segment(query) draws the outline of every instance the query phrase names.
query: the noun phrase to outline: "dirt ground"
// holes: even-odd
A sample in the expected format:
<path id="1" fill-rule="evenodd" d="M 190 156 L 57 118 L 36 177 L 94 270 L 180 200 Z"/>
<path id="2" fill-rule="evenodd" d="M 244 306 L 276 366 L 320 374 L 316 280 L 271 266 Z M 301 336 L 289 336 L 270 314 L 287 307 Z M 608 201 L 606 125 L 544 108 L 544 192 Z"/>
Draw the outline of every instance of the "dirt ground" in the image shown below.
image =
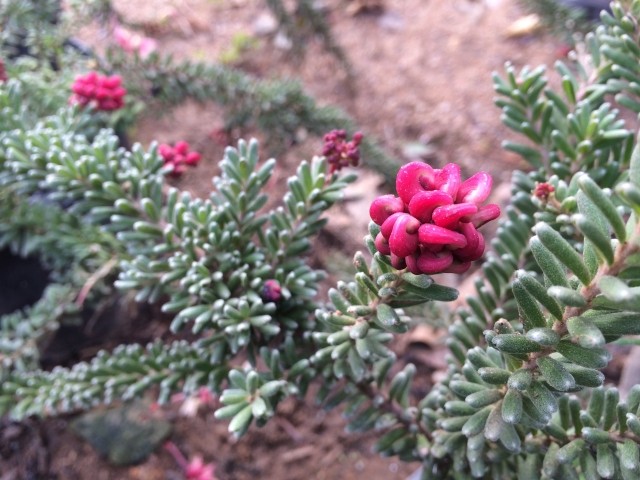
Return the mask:
<path id="1" fill-rule="evenodd" d="M 525 14 L 514 0 L 385 0 L 375 13 L 350 14 L 351 1 L 332 0 L 323 2 L 337 41 L 344 49 L 355 71 L 355 83 L 350 86 L 340 64 L 315 41 L 309 44 L 303 61 L 292 61 L 289 52 L 275 46 L 271 35 L 256 36 L 260 42 L 238 58 L 238 66 L 262 78 L 300 78 L 306 90 L 322 104 L 338 105 L 348 112 L 365 134 L 373 136 L 391 154 L 405 161 L 410 159 L 406 146 L 418 142 L 428 148 L 430 161 L 440 166 L 453 161 L 460 163 L 468 173 L 481 168 L 494 174 L 498 183 L 508 181 L 511 169 L 521 165 L 515 156 L 500 149 L 500 142 L 510 136 L 500 122 L 498 109 L 494 107 L 490 73 L 510 61 L 517 66 L 554 64 L 561 44 L 544 34 L 508 37 L 508 27 Z M 216 465 L 216 478 L 221 480 L 242 479 L 403 479 L 418 467 L 401 463 L 394 459 L 381 459 L 371 450 L 375 436 L 346 434 L 340 411 L 325 413 L 309 399 L 305 402 L 288 401 L 282 406 L 279 417 L 260 430 L 256 428 L 236 443 L 227 436 L 225 422 L 214 421 L 211 407 L 202 408 L 195 417 L 179 416 L 175 405 L 162 413 L 175 424 L 170 439 L 187 456 L 200 455 Z M 230 49 L 234 38 L 264 29 L 266 9 L 262 0 L 145 0 L 138 2 L 114 1 L 114 5 L 127 21 L 141 25 L 158 40 L 159 48 L 178 57 L 215 62 Z M 112 467 L 67 427 L 72 417 L 5 427 L 12 435 L 0 437 L 0 451 L 21 451 L 21 458 L 0 456 L 0 479 L 182 479 L 178 463 L 161 447 L 143 464 L 127 468 Z M 132 132 L 132 138 L 145 144 L 155 139 L 165 143 L 184 139 L 204 155 L 203 164 L 187 172 L 176 184 L 205 197 L 224 149 L 211 134 L 223 123 L 215 107 L 187 104 L 161 117 L 145 118 Z M 347 260 L 359 246 L 367 220 L 357 209 L 375 195 L 381 178 L 367 172 L 351 191 L 357 211 L 344 209 L 328 227 L 343 234 L 324 236 L 315 253 L 318 258 L 325 256 L 324 248 L 341 251 Z M 433 373 L 443 368 L 444 351 L 436 336 L 430 331 L 398 346 L 400 357 L 417 365 L 428 387 Z M 300 158 L 308 158 L 321 149 L 321 139 L 311 138 L 283 156 L 273 185 L 282 187 Z M 93 27 L 87 29 L 86 41 L 100 42 L 101 32 Z"/>

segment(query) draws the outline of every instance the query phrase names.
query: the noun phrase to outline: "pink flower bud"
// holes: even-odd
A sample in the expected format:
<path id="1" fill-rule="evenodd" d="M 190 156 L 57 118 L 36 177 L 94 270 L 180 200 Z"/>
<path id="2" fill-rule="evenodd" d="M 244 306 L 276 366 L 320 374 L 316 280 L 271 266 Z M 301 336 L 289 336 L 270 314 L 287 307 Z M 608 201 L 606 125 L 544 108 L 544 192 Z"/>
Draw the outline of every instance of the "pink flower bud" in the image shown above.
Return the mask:
<path id="1" fill-rule="evenodd" d="M 404 212 L 399 212 L 393 214 L 387 218 L 381 226 L 380 231 L 384 237 L 384 238 L 389 239 L 394 226 L 396 221 Z"/>
<path id="2" fill-rule="evenodd" d="M 460 274 L 464 273 L 469 269 L 471 265 L 471 261 L 464 262 L 454 261 L 452 264 L 440 273 L 449 273 Z"/>
<path id="3" fill-rule="evenodd" d="M 399 257 L 393 253 L 392 252 L 390 256 L 392 265 L 395 269 L 400 270 L 401 270 L 407 267 L 406 262 L 404 257 Z"/>
<path id="4" fill-rule="evenodd" d="M 456 199 L 457 203 L 471 202 L 477 204 L 484 202 L 490 196 L 492 185 L 492 178 L 490 174 L 481 171 L 475 174 L 460 185 Z"/>
<path id="5" fill-rule="evenodd" d="M 389 247 L 391 252 L 399 257 L 405 257 L 415 252 L 418 246 L 418 229 L 420 226 L 420 222 L 415 218 L 408 214 L 402 213 L 396 220 L 389 238 Z"/>
<path id="6" fill-rule="evenodd" d="M 406 266 L 408 270 L 412 273 L 416 275 L 419 275 L 423 273 L 419 268 L 417 263 L 418 253 L 414 253 L 413 255 L 408 255 L 410 256 L 405 257 Z"/>
<path id="7" fill-rule="evenodd" d="M 201 157 L 200 153 L 194 152 L 189 152 L 185 157 L 185 163 L 189 165 L 195 165 L 200 161 Z"/>
<path id="8" fill-rule="evenodd" d="M 262 292 L 262 297 L 264 301 L 271 302 L 278 302 L 282 297 L 281 288 L 280 283 L 274 279 L 270 279 L 265 281 Z"/>
<path id="9" fill-rule="evenodd" d="M 437 225 L 446 228 L 457 228 L 460 219 L 466 216 L 474 214 L 478 211 L 477 205 L 472 203 L 460 203 L 457 204 L 442 206 L 435 209 L 432 216 L 433 218 L 433 222 Z"/>
<path id="10" fill-rule="evenodd" d="M 440 190 L 449 194 L 452 198 L 456 198 L 457 193 L 461 183 L 461 169 L 457 164 L 449 163 L 439 172 L 435 181 L 435 187 Z"/>
<path id="11" fill-rule="evenodd" d="M 381 254 L 386 255 L 390 255 L 391 252 L 389 247 L 389 243 L 387 239 L 381 234 L 383 233 L 378 233 L 374 241 L 376 248 Z"/>
<path id="12" fill-rule="evenodd" d="M 453 254 L 449 251 L 445 250 L 439 253 L 434 253 L 426 251 L 422 252 L 418 258 L 417 263 L 419 270 L 424 274 L 434 274 L 442 272 L 452 264 L 453 260 Z"/>
<path id="13" fill-rule="evenodd" d="M 420 244 L 426 245 L 435 244 L 448 245 L 454 248 L 462 248 L 467 245 L 467 241 L 464 235 L 436 225 L 430 224 L 424 224 L 418 228 L 418 236 Z"/>
<path id="14" fill-rule="evenodd" d="M 470 261 L 479 258 L 484 252 L 484 237 L 478 232 L 473 224 L 468 222 L 460 222 L 460 230 L 467 240 L 467 245 L 461 249 L 455 250 L 455 258 L 464 262 Z"/>
<path id="15" fill-rule="evenodd" d="M 369 211 L 371 219 L 378 225 L 382 225 L 392 214 L 404 211 L 404 204 L 402 200 L 394 195 L 388 194 L 376 198 L 372 203 Z"/>
<path id="16" fill-rule="evenodd" d="M 429 223 L 432 219 L 432 213 L 438 206 L 449 205 L 453 203 L 453 198 L 448 193 L 438 190 L 433 190 L 431 191 L 422 191 L 415 194 L 411 199 L 408 206 L 410 214 L 419 220 L 423 223 Z"/>
<path id="17" fill-rule="evenodd" d="M 479 208 L 478 212 L 474 214 L 470 217 L 470 221 L 473 223 L 476 228 L 478 228 L 490 221 L 496 219 L 500 216 L 501 211 L 499 206 L 495 204 L 489 204 Z"/>
<path id="18" fill-rule="evenodd" d="M 434 186 L 435 174 L 434 169 L 426 163 L 420 162 L 411 162 L 400 168 L 396 178 L 396 189 L 398 194 L 404 203 L 408 205 L 415 194 L 422 191 L 428 190 L 432 190 Z"/>

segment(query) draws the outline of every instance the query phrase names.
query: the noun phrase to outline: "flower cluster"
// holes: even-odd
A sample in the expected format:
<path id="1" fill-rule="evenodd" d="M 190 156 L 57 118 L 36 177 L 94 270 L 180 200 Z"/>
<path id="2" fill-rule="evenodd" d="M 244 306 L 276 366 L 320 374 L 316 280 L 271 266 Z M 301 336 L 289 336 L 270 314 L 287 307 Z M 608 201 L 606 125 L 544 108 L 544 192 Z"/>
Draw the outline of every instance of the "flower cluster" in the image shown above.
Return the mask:
<path id="1" fill-rule="evenodd" d="M 112 111 L 122 108 L 124 104 L 124 97 L 126 94 L 126 89 L 122 87 L 122 78 L 118 75 L 105 76 L 93 71 L 85 75 L 77 76 L 72 86 L 73 95 L 70 99 L 70 103 L 75 103 L 83 106 L 90 105 L 94 106 L 97 110 L 108 111 Z"/>
<path id="2" fill-rule="evenodd" d="M 357 166 L 359 162 L 360 158 L 359 146 L 363 138 L 363 134 L 359 132 L 355 133 L 351 141 L 346 141 L 346 134 L 345 130 L 334 130 L 324 135 L 324 145 L 322 155 L 326 157 L 330 167 L 330 174 L 348 166 Z"/>
<path id="3" fill-rule="evenodd" d="M 166 144 L 161 144 L 158 149 L 159 154 L 162 156 L 165 166 L 171 166 L 171 174 L 174 176 L 179 176 L 186 171 L 187 166 L 194 166 L 198 164 L 202 156 L 198 152 L 190 151 L 190 147 L 188 143 L 184 141 L 179 141 L 173 146 Z"/>
<path id="4" fill-rule="evenodd" d="M 479 172 L 462 183 L 459 165 L 449 163 L 441 169 L 434 169 L 426 163 L 412 162 L 400 168 L 396 180 L 396 189 L 399 196 L 384 195 L 375 199 L 370 208 L 371 219 L 382 228 L 374 241 L 379 253 L 391 256 L 392 265 L 397 269 L 408 268 L 413 274 L 432 274 L 445 272 L 462 273 L 470 267 L 471 262 L 481 257 L 485 248 L 484 236 L 476 229 L 500 215 L 500 208 L 496 204 L 481 205 L 490 195 L 492 184 L 492 176 L 485 172 Z"/>
<path id="5" fill-rule="evenodd" d="M 0 83 L 4 83 L 8 80 L 8 76 L 6 72 L 6 68 L 3 60 L 1 58 L 0 61 Z"/>
<path id="6" fill-rule="evenodd" d="M 143 60 L 157 49 L 157 41 L 151 38 L 144 36 L 118 25 L 116 25 L 113 30 L 113 37 L 115 41 L 125 52 L 138 54 Z"/>

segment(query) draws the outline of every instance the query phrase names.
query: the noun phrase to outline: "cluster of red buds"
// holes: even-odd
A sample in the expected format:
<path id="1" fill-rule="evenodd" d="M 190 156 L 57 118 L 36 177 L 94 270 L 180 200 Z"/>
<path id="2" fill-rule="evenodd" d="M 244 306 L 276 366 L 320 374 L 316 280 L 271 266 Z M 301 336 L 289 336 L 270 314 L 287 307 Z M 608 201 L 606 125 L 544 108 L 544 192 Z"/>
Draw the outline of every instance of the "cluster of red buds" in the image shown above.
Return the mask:
<path id="1" fill-rule="evenodd" d="M 380 227 L 380 232 L 375 239 L 375 245 L 380 253 L 391 256 L 392 265 L 398 269 L 408 268 L 413 274 L 464 273 L 470 266 L 472 261 L 479 259 L 485 251 L 485 239 L 476 229 L 500 215 L 500 207 L 494 204 L 481 205 L 490 195 L 492 184 L 492 176 L 485 172 L 478 172 L 462 183 L 459 165 L 449 163 L 441 169 L 434 169 L 424 162 L 411 162 L 400 169 L 396 179 L 396 189 L 399 196 L 384 195 L 374 200 L 370 208 L 371 219 Z"/>
<path id="2" fill-rule="evenodd" d="M 1 58 L 0 60 L 0 83 L 6 83 L 4 82 L 8 81 L 8 76 L 6 72 L 6 69 L 4 61 Z"/>
<path id="3" fill-rule="evenodd" d="M 196 166 L 202 157 L 198 152 L 190 151 L 190 147 L 188 143 L 184 141 L 179 141 L 173 146 L 166 144 L 161 144 L 158 149 L 158 151 L 164 161 L 165 166 L 171 166 L 171 174 L 174 176 L 179 176 L 186 171 L 187 166 Z"/>
<path id="4" fill-rule="evenodd" d="M 72 86 L 72 90 L 73 94 L 70 99 L 70 103 L 75 103 L 83 106 L 90 105 L 94 106 L 97 110 L 106 111 L 110 111 L 117 110 L 123 107 L 126 93 L 126 89 L 122 87 L 122 78 L 118 75 L 105 76 L 93 71 L 85 75 L 81 75 L 76 78 Z"/>
<path id="5" fill-rule="evenodd" d="M 360 155 L 359 146 L 364 135 L 360 132 L 356 132 L 351 141 L 346 141 L 346 132 L 343 130 L 334 130 L 324 135 L 324 145 L 322 155 L 326 157 L 330 167 L 330 174 L 348 166 L 357 166 L 360 159 Z"/>
<path id="6" fill-rule="evenodd" d="M 262 291 L 262 297 L 264 301 L 271 302 L 278 302 L 282 297 L 282 288 L 280 284 L 277 280 L 273 279 L 269 279 L 265 281 Z"/>

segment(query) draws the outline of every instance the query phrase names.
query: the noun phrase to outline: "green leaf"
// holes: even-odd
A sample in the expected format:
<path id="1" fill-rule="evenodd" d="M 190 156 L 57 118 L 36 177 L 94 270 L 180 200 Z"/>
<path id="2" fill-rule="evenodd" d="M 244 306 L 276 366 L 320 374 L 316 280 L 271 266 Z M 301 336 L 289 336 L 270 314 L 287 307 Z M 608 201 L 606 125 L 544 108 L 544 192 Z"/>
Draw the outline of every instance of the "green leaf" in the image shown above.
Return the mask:
<path id="1" fill-rule="evenodd" d="M 507 383 L 509 389 L 515 389 L 520 391 L 524 391 L 529 388 L 531 384 L 533 379 L 533 375 L 530 369 L 520 369 L 512 373 Z"/>
<path id="2" fill-rule="evenodd" d="M 247 405 L 244 409 L 240 410 L 232 419 L 228 427 L 228 431 L 234 435 L 239 436 L 246 432 L 253 417 L 252 410 L 252 405 Z"/>
<path id="3" fill-rule="evenodd" d="M 502 404 L 502 408 L 501 412 L 503 420 L 507 423 L 512 424 L 518 424 L 522 417 L 523 408 L 522 395 L 519 390 L 509 389 L 505 395 Z"/>
<path id="4" fill-rule="evenodd" d="M 591 221 L 583 214 L 575 214 L 573 218 L 579 228 L 587 239 L 589 239 L 604 259 L 610 266 L 614 261 L 614 253 L 608 233 L 603 233 L 596 223 Z"/>
<path id="5" fill-rule="evenodd" d="M 578 184 L 583 191 L 589 198 L 592 202 L 602 213 L 612 227 L 618 240 L 623 244 L 626 240 L 626 229 L 623 219 L 617 211 L 615 206 L 611 200 L 602 190 L 589 176 L 585 174 L 578 179 Z"/>
<path id="6" fill-rule="evenodd" d="M 575 388 L 575 381 L 573 377 L 565 368 L 562 363 L 549 357 L 541 357 L 537 359 L 538 367 L 544 378 L 550 386 L 559 391 L 567 391 Z"/>
<path id="7" fill-rule="evenodd" d="M 629 171 L 629 179 L 632 183 L 638 187 L 640 187 L 640 142 L 637 142 L 632 154 L 630 162 Z"/>
<path id="8" fill-rule="evenodd" d="M 516 278 L 527 291 L 541 304 L 555 317 L 561 321 L 563 313 L 562 309 L 555 299 L 548 294 L 546 288 L 541 284 L 530 274 L 523 270 L 518 270 L 516 273 Z M 538 326 L 543 327 L 544 324 Z"/>
<path id="9" fill-rule="evenodd" d="M 592 323 L 596 327 L 600 330 L 603 335 L 636 335 L 640 334 L 640 313 L 624 311 L 620 312 L 612 312 L 604 311 L 604 312 L 586 316 Z"/>
<path id="10" fill-rule="evenodd" d="M 536 234 L 542 243 L 558 260 L 572 271 L 584 285 L 588 285 L 591 280 L 591 275 L 580 256 L 566 240 L 557 232 L 548 225 L 544 223 L 538 223 L 534 230 Z"/>
<path id="11" fill-rule="evenodd" d="M 620 309 L 640 311 L 640 287 L 630 287 L 623 281 L 615 277 L 605 275 L 600 278 L 598 285 L 603 295 L 614 303 L 616 307 Z"/>
<path id="12" fill-rule="evenodd" d="M 465 398 L 465 402 L 471 406 L 475 408 L 481 408 L 493 404 L 498 401 L 502 398 L 502 394 L 500 390 L 494 389 L 488 389 L 471 394 Z"/>
<path id="13" fill-rule="evenodd" d="M 566 340 L 561 340 L 557 346 L 557 351 L 569 360 L 588 368 L 596 368 L 598 369 L 606 367 L 610 359 L 610 355 L 607 350 L 600 348 L 586 348 Z"/>
<path id="14" fill-rule="evenodd" d="M 605 344 L 605 340 L 601 332 L 589 318 L 585 317 L 572 317 L 567 320 L 566 324 L 572 341 L 573 341 L 586 348 L 600 347 Z"/>
<path id="15" fill-rule="evenodd" d="M 491 412 L 493 407 L 489 406 L 479 410 L 466 420 L 464 424 L 461 429 L 461 431 L 465 436 L 470 437 L 474 436 L 483 431 L 488 417 Z"/>
<path id="16" fill-rule="evenodd" d="M 569 362 L 564 364 L 564 368 L 572 375 L 577 385 L 594 388 L 603 385 L 604 381 L 604 374 L 596 369 L 582 367 Z"/>
<path id="17" fill-rule="evenodd" d="M 598 474 L 604 478 L 613 478 L 616 470 L 615 462 L 615 458 L 613 452 L 610 447 L 608 443 L 602 443 L 597 445 L 597 456 L 596 461 Z"/>
<path id="18" fill-rule="evenodd" d="M 563 447 L 558 451 L 557 456 L 558 461 L 562 464 L 569 464 L 573 462 L 581 454 L 585 447 L 585 441 L 582 439 L 575 439 Z"/>
<path id="19" fill-rule="evenodd" d="M 546 326 L 546 320 L 535 299 L 522 284 L 521 281 L 516 278 L 512 284 L 512 290 L 518 306 L 518 310 L 522 318 L 525 331 L 534 328 Z"/>
<path id="20" fill-rule="evenodd" d="M 570 288 L 562 286 L 552 286 L 547 290 L 548 294 L 557 300 L 563 305 L 573 307 L 582 307 L 586 306 L 587 302 L 581 294 L 574 290 Z"/>
<path id="21" fill-rule="evenodd" d="M 534 381 L 527 391 L 528 396 L 537 410 L 544 414 L 552 415 L 558 408 L 558 404 L 557 400 L 551 391 L 549 391 L 540 381 Z"/>
<path id="22" fill-rule="evenodd" d="M 541 346 L 537 343 L 520 334 L 501 334 L 494 337 L 491 342 L 494 347 L 502 352 L 515 354 L 536 352 L 541 350 Z"/>
<path id="23" fill-rule="evenodd" d="M 526 338 L 535 342 L 543 346 L 555 346 L 560 340 L 560 335 L 551 328 L 535 328 L 530 330 L 526 334 Z"/>

